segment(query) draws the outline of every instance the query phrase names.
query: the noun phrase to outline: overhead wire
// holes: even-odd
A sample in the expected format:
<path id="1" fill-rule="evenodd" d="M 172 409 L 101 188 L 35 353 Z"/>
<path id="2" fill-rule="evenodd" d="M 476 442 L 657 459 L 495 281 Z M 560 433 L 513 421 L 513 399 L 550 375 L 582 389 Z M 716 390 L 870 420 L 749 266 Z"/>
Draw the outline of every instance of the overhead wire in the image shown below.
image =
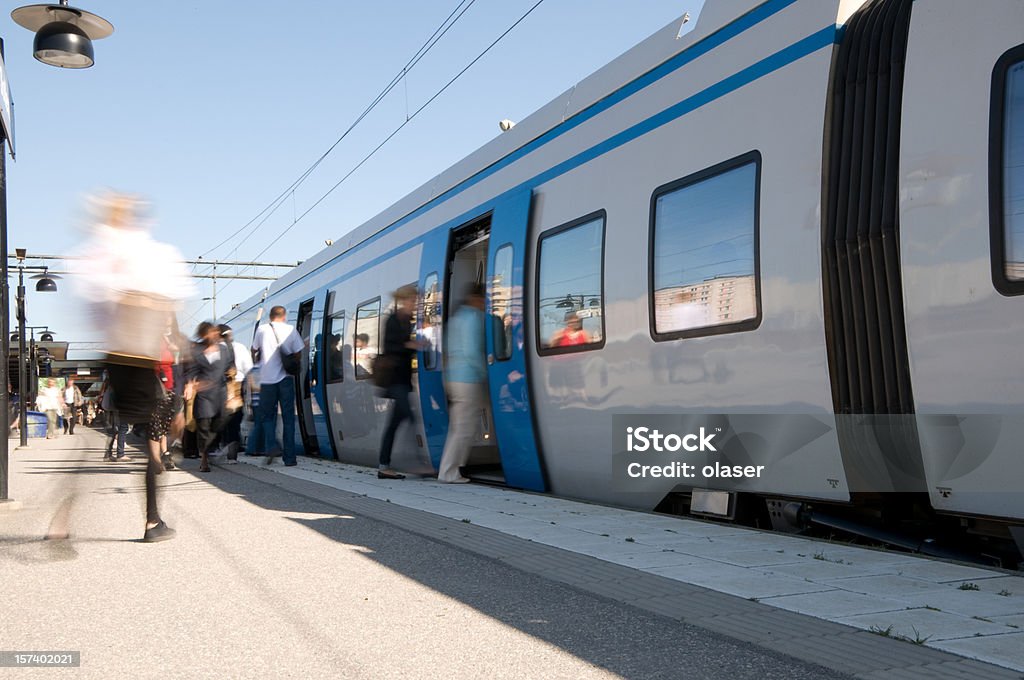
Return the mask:
<path id="1" fill-rule="evenodd" d="M 294 199 L 294 192 L 334 150 L 377 106 L 408 74 L 419 62 L 471 7 L 477 0 L 461 0 L 458 4 L 433 33 L 419 48 L 405 65 L 359 115 L 330 147 L 290 185 L 253 218 L 215 246 L 203 253 L 203 257 L 217 250 L 240 234 L 262 216 L 263 217 L 238 244 L 224 257 L 229 257 L 275 213 L 291 194 Z"/>
<path id="2" fill-rule="evenodd" d="M 334 185 L 295 220 L 261 251 L 254 257 L 257 259 L 264 254 L 293 228 L 300 221 L 321 203 L 397 134 L 410 122 L 442 94 L 464 74 L 543 3 L 546 0 L 538 0 L 535 4 L 451 79 L 403 122 Z"/>

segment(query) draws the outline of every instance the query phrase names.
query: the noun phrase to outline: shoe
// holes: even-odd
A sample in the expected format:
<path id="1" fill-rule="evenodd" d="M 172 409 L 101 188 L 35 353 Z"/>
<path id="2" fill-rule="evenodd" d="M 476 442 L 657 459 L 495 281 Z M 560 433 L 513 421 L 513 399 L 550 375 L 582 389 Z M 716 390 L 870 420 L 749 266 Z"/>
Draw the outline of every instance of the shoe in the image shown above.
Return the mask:
<path id="1" fill-rule="evenodd" d="M 109 453 L 108 453 L 104 455 L 103 460 L 103 461 L 108 462 L 113 462 L 115 459 L 113 455 Z"/>
<path id="2" fill-rule="evenodd" d="M 161 460 L 163 464 L 165 470 L 169 471 L 178 469 L 177 468 L 170 454 L 165 451 L 161 456 Z"/>
<path id="3" fill-rule="evenodd" d="M 165 524 L 162 520 L 157 525 L 151 528 L 147 528 L 144 535 L 143 542 L 151 543 L 169 540 L 175 536 L 176 532 Z"/>
<path id="4" fill-rule="evenodd" d="M 125 455 L 117 456 L 112 460 L 115 462 L 132 462 L 132 458 L 126 454 Z"/>
<path id="5" fill-rule="evenodd" d="M 204 465 L 200 465 L 199 469 L 197 470 L 200 472 L 207 473 L 211 471 L 210 465 L 206 464 Z"/>
<path id="6" fill-rule="evenodd" d="M 455 484 L 463 484 L 468 483 L 471 481 L 469 478 L 462 477 L 449 481 L 442 481 L 442 483 Z"/>
<path id="7" fill-rule="evenodd" d="M 264 453 L 251 453 L 245 452 L 247 453 L 242 454 L 247 457 L 261 457 L 265 455 Z"/>
<path id="8" fill-rule="evenodd" d="M 228 459 L 225 463 L 225 464 L 230 465 L 237 465 L 240 463 L 239 462 L 236 457 L 235 459 Z"/>
<path id="9" fill-rule="evenodd" d="M 283 464 L 287 467 L 297 466 L 297 462 L 286 462 Z"/>
<path id="10" fill-rule="evenodd" d="M 268 452 L 266 456 L 263 464 L 268 466 L 273 463 L 274 459 L 282 455 L 278 449 L 274 451 Z"/>
<path id="11" fill-rule="evenodd" d="M 389 479 L 400 480 L 405 478 L 405 475 L 395 472 L 391 470 L 378 470 L 377 475 L 378 479 Z"/>

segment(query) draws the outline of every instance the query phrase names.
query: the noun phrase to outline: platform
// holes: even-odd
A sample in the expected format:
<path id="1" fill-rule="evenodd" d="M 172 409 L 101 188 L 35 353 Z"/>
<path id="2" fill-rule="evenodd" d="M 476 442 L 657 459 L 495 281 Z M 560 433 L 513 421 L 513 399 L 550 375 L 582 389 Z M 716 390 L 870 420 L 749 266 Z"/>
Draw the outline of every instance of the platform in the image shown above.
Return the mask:
<path id="1" fill-rule="evenodd" d="M 447 485 L 428 478 L 411 477 L 400 481 L 378 480 L 373 469 L 299 456 L 298 466 L 285 468 L 279 458 L 267 469 L 262 457 L 239 457 L 250 466 L 468 524 L 629 569 L 759 604 L 757 620 L 746 607 L 736 611 L 737 619 L 708 622 L 715 630 L 763 641 L 773 628 L 776 637 L 784 637 L 781 620 L 772 612 L 791 612 L 816 619 L 819 627 L 798 618 L 786 623 L 800 629 L 857 637 L 858 631 L 903 642 L 908 658 L 927 650 L 936 650 L 1024 672 L 1024 575 L 897 553 L 684 518 L 614 508 L 479 484 Z M 671 615 L 678 614 L 659 592 L 650 591 L 622 570 L 619 581 L 599 588 L 609 595 Z M 557 579 L 566 567 L 558 561 L 527 557 L 509 562 Z M 791 644 L 780 642 L 777 649 L 799 655 L 814 647 L 796 637 Z M 858 664 L 839 661 L 836 670 L 857 672 Z M 834 651 L 800 657 L 820 663 Z"/>

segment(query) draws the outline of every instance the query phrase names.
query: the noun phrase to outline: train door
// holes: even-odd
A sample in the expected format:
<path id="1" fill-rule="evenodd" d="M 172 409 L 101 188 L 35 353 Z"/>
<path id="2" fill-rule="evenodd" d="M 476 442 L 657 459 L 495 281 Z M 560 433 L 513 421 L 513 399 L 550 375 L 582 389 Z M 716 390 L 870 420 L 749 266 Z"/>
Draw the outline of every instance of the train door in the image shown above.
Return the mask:
<path id="1" fill-rule="evenodd" d="M 451 250 L 448 266 L 448 282 L 444 317 L 449 320 L 456 313 L 468 289 L 475 284 L 483 285 L 486 281 L 491 219 L 489 215 L 454 232 L 451 241 Z M 498 483 L 505 483 L 497 442 L 493 434 L 493 423 L 490 403 L 485 403 L 469 462 L 463 469 L 463 474 L 473 479 Z"/>
<path id="2" fill-rule="evenodd" d="M 525 252 L 528 238 L 532 190 L 526 189 L 507 196 L 495 206 L 491 218 L 487 260 L 487 275 L 486 338 L 489 388 L 494 430 L 501 455 L 502 469 L 506 483 L 511 486 L 543 492 L 546 486 L 540 460 L 539 444 L 534 431 L 527 365 L 524 325 Z"/>
<path id="3" fill-rule="evenodd" d="M 302 354 L 300 373 L 296 378 L 296 401 L 301 442 L 307 455 L 320 455 L 321 450 L 331 451 L 329 440 L 324 442 L 327 446 L 321 447 L 320 434 L 326 441 L 329 436 L 322 406 L 323 398 L 322 378 L 320 374 L 319 348 L 322 343 L 322 313 L 325 293 L 319 293 L 319 306 L 316 298 L 305 301 L 299 307 L 296 329 L 302 339 L 306 349 Z"/>

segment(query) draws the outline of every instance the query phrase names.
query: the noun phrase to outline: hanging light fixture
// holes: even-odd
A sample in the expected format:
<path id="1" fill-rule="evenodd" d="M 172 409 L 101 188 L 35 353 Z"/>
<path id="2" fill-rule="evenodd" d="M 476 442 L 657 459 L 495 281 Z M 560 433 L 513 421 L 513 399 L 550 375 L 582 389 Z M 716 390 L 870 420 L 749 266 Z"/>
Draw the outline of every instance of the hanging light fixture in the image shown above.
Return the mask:
<path id="1" fill-rule="evenodd" d="M 60 0 L 60 4 L 43 4 L 26 6 L 15 9 L 11 14 L 14 21 L 23 27 L 36 33 L 33 50 L 36 59 L 52 66 L 77 69 L 91 67 L 94 63 L 93 41 L 112 35 L 114 28 L 108 21 L 90 12 L 69 6 L 66 0 Z"/>
<path id="2" fill-rule="evenodd" d="M 42 274 L 38 274 L 31 277 L 33 279 L 37 279 L 36 290 L 38 292 L 57 292 L 57 285 L 55 279 L 59 279 L 62 277 L 46 272 Z"/>

